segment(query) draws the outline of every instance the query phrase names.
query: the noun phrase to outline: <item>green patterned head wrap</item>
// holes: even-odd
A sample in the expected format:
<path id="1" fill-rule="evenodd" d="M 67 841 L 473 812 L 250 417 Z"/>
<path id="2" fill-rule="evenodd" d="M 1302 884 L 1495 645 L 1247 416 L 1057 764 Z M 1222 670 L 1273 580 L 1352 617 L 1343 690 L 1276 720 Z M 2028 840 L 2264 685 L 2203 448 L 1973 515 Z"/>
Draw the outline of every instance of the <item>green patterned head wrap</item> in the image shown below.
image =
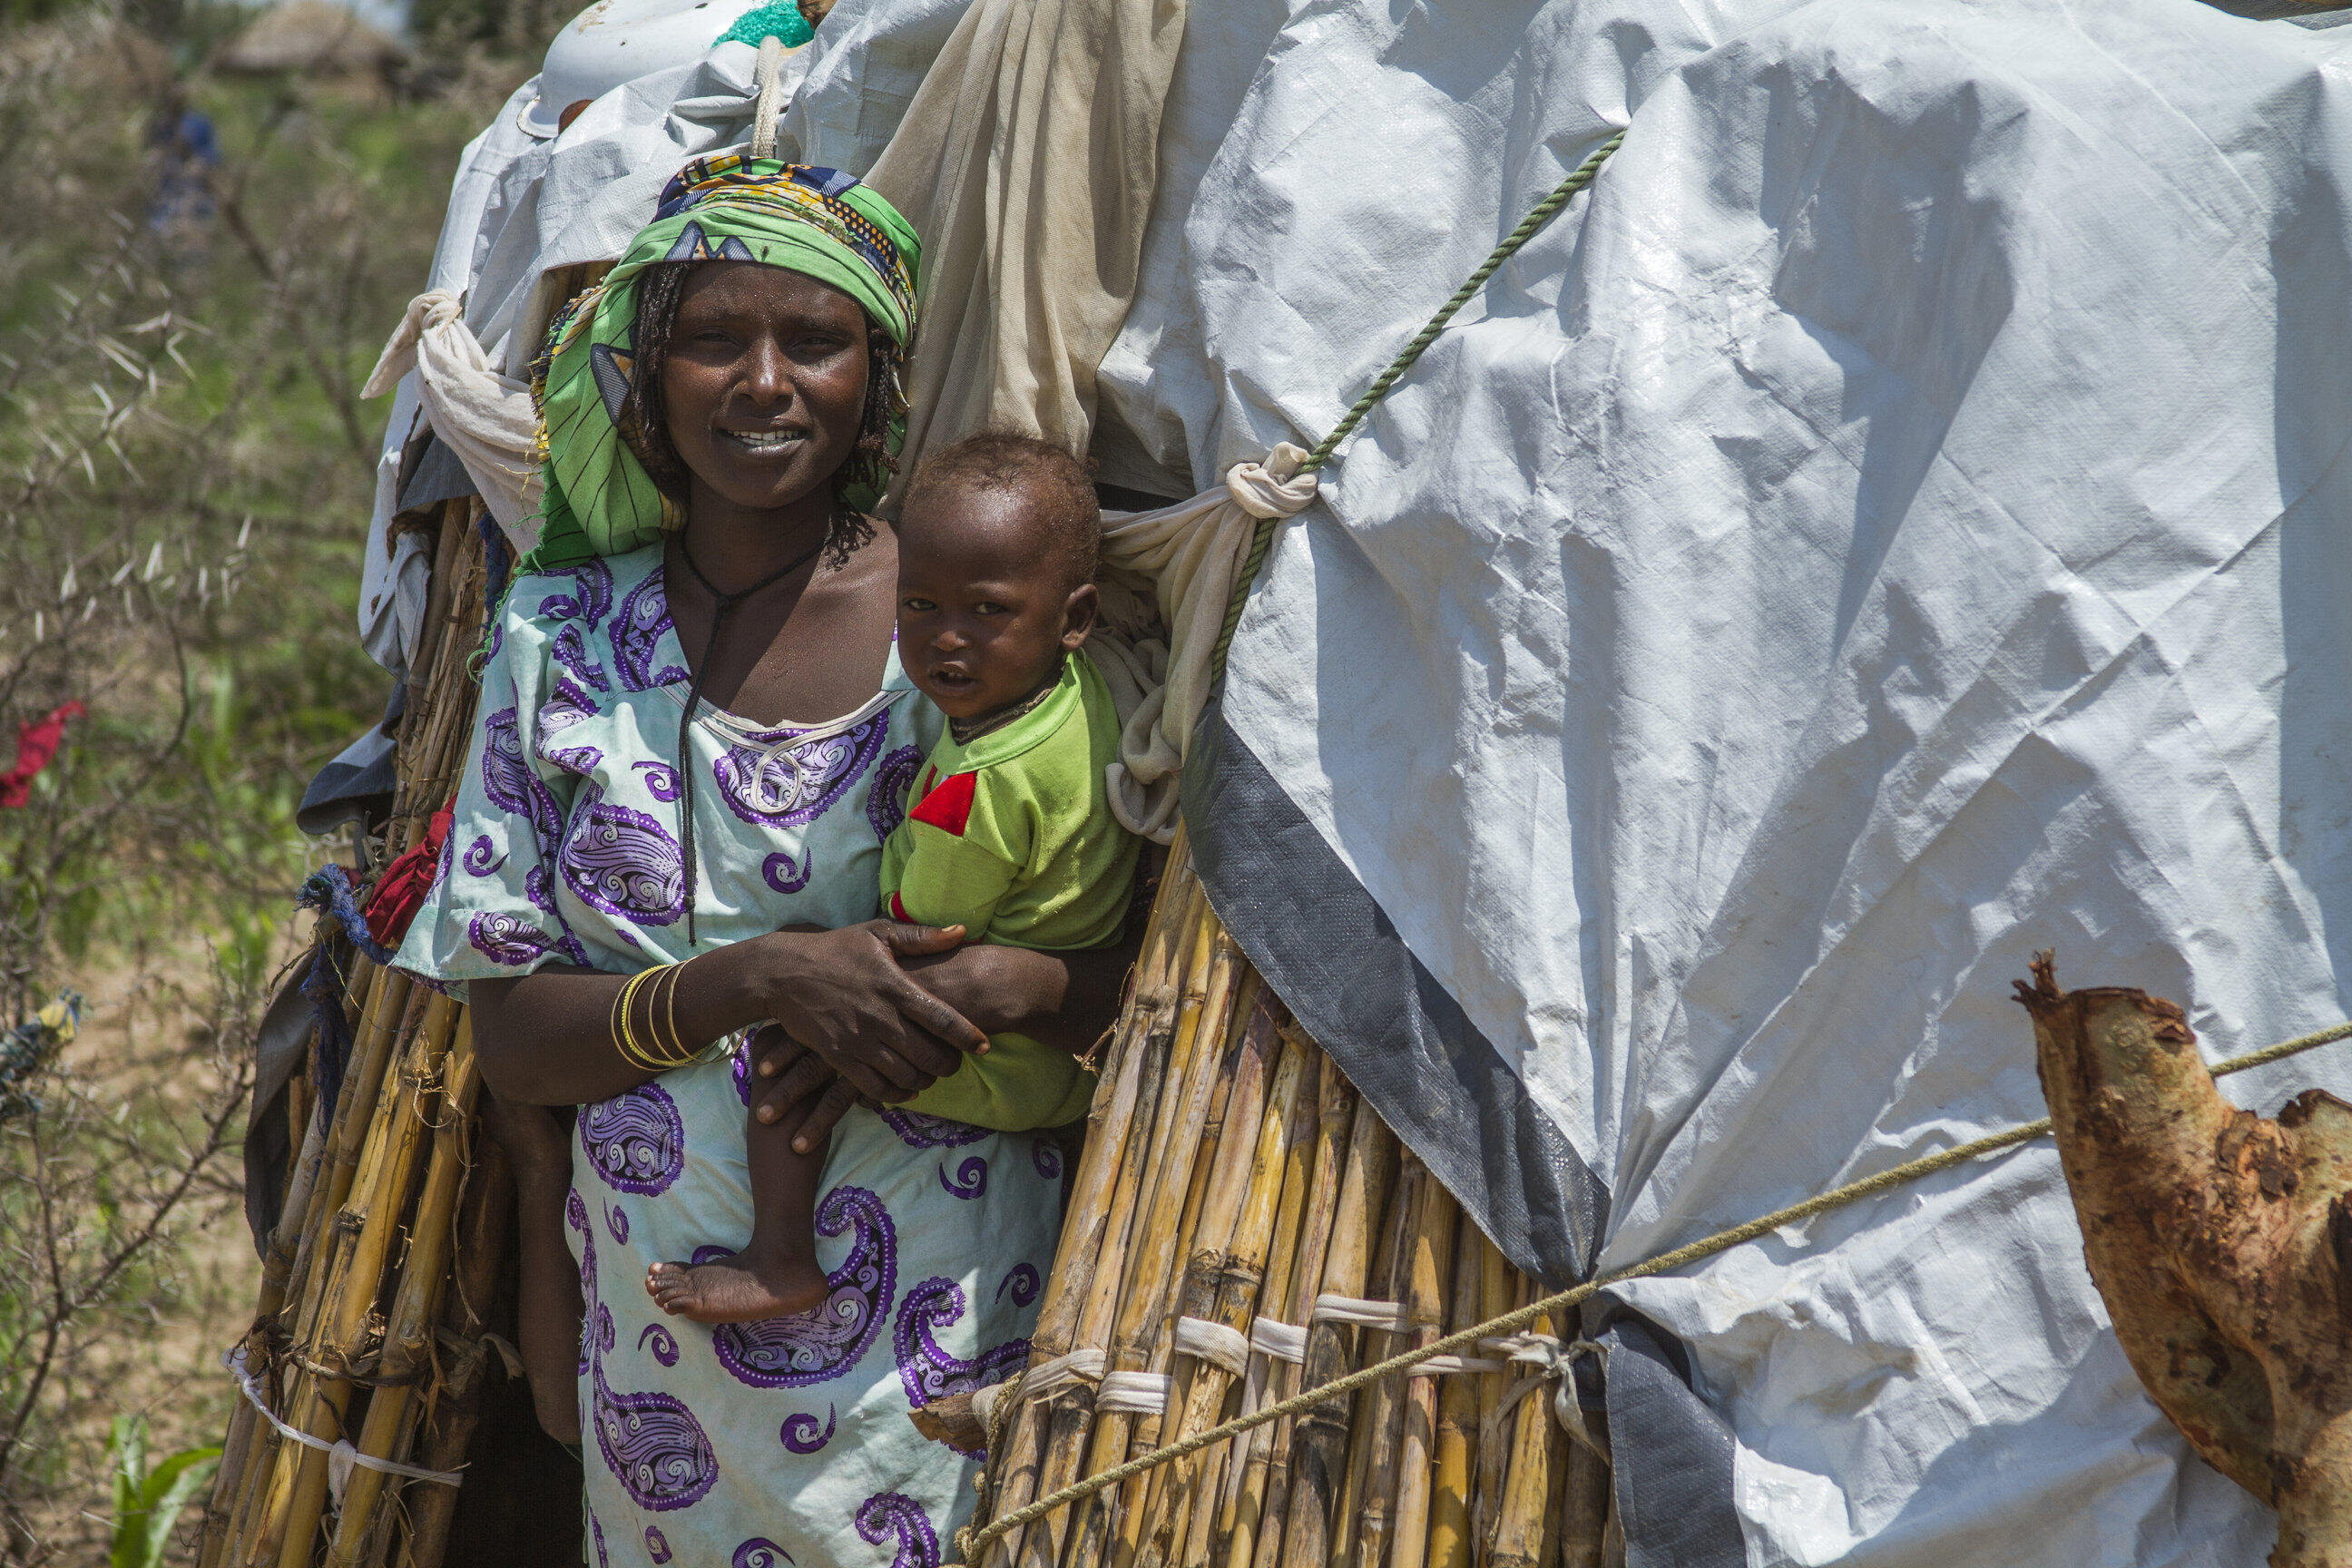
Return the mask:
<path id="1" fill-rule="evenodd" d="M 553 570 L 650 545 L 684 519 L 646 472 L 625 426 L 635 354 L 634 337 L 640 275 L 656 264 L 716 260 L 753 261 L 802 273 L 838 289 L 856 300 L 893 343 L 893 376 L 914 333 L 920 241 L 891 205 L 851 176 L 831 169 L 730 154 L 691 162 L 665 188 L 654 221 L 639 232 L 603 282 L 575 298 L 554 320 L 533 379 L 545 456 L 543 524 L 539 544 L 517 567 L 521 572 Z M 903 433 L 903 407 L 888 443 L 894 452 Z M 852 503 L 871 506 L 874 498 L 851 496 Z"/>

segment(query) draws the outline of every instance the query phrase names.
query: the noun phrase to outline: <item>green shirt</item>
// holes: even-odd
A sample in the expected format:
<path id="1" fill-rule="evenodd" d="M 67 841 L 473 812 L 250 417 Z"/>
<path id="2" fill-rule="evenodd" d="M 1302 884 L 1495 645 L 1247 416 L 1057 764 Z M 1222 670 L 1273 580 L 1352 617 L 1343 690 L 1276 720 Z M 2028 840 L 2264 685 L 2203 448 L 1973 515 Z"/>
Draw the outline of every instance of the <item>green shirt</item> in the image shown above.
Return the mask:
<path id="1" fill-rule="evenodd" d="M 960 746 L 950 732 L 936 744 L 911 790 L 909 815 L 884 845 L 881 886 L 886 909 L 897 919 L 935 926 L 963 925 L 967 940 L 1045 951 L 1076 951 L 1107 946 L 1121 935 L 1140 844 L 1112 815 L 1105 771 L 1117 759 L 1120 725 L 1107 687 L 1089 657 L 1080 650 L 1066 657 L 1059 680 L 1043 703 L 1008 724 Z M 1016 1034 L 992 1036 L 990 1050 L 906 1103 L 909 1110 L 1005 1131 L 1061 1124 L 1085 1114 L 1094 1080 L 1068 1054 Z"/>

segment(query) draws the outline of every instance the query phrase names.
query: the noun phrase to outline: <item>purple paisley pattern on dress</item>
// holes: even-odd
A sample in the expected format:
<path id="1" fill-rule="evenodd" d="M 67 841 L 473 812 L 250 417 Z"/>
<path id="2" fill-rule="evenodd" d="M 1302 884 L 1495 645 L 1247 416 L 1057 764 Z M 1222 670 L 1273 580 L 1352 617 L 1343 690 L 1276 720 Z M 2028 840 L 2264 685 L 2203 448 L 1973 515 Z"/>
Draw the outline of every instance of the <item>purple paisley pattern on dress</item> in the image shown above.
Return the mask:
<path id="1" fill-rule="evenodd" d="M 751 1104 L 750 1080 L 751 1068 L 748 1043 L 738 1047 L 730 1058 L 730 1076 L 739 1099 L 748 1110 Z"/>
<path id="2" fill-rule="evenodd" d="M 510 911 L 494 910 L 477 913 L 468 921 L 467 931 L 469 944 L 498 964 L 523 968 L 534 963 L 558 943 L 556 939 L 548 936 L 521 916 Z"/>
<path id="3" fill-rule="evenodd" d="M 877 772 L 867 804 L 867 816 L 878 840 L 887 840 L 904 820 L 907 799 L 920 765 L 920 752 L 911 744 L 893 751 L 884 757 Z"/>
<path id="4" fill-rule="evenodd" d="M 800 1455 L 813 1454 L 821 1450 L 835 1433 L 836 1408 L 829 1405 L 827 1415 L 820 1431 L 815 1416 L 805 1413 L 795 1413 L 785 1418 L 780 1432 L 781 1442 L 789 1451 Z"/>
<path id="5" fill-rule="evenodd" d="M 803 1314 L 719 1326 L 713 1333 L 713 1349 L 723 1368 L 739 1381 L 758 1387 L 807 1386 L 843 1375 L 858 1362 L 887 1320 L 895 1292 L 897 1239 L 894 1226 L 878 1195 L 865 1189 L 845 1185 L 833 1190 L 819 1207 L 814 1226 L 821 1237 L 839 1237 L 855 1226 L 855 1241 L 842 1266 L 827 1276 L 831 1292 L 825 1303 Z"/>
<path id="6" fill-rule="evenodd" d="M 478 878 L 492 876 L 505 865 L 507 857 L 497 851 L 491 838 L 487 834 L 477 837 L 465 853 L 462 864 L 469 874 Z"/>
<path id="7" fill-rule="evenodd" d="M 1048 1181 L 1059 1181 L 1063 1169 L 1062 1154 L 1057 1145 L 1050 1140 L 1039 1138 L 1032 1141 L 1031 1152 L 1034 1166 L 1041 1177 Z"/>
<path id="8" fill-rule="evenodd" d="M 761 733 L 730 747 L 716 759 L 712 769 L 721 797 L 738 818 L 753 826 L 787 827 L 801 826 L 821 815 L 871 767 L 887 735 L 890 710 L 886 708 L 845 731 L 831 733 L 793 745 L 780 744 L 809 731 L 783 729 Z"/>
<path id="9" fill-rule="evenodd" d="M 626 1246 L 630 1229 L 629 1222 L 625 1212 L 616 1205 L 607 1207 L 604 1212 L 607 1228 L 616 1243 Z"/>
<path id="10" fill-rule="evenodd" d="M 494 713 L 484 722 L 487 738 L 482 766 L 485 794 L 499 808 L 525 818 L 543 849 L 561 839 L 564 824 L 562 809 L 551 791 L 538 778 L 526 759 L 519 731 L 516 710 L 510 707 Z"/>
<path id="11" fill-rule="evenodd" d="M 990 1137 L 990 1131 L 950 1120 L 885 1106 L 877 1113 L 908 1147 L 918 1149 L 958 1147 Z"/>
<path id="12" fill-rule="evenodd" d="M 813 873 L 813 856 L 805 851 L 797 864 L 791 854 L 782 851 L 770 854 L 762 864 L 763 878 L 771 889 L 782 894 L 796 893 L 807 885 Z"/>
<path id="13" fill-rule="evenodd" d="M 987 1186 L 988 1165 L 984 1157 L 974 1155 L 965 1159 L 958 1168 L 954 1179 L 950 1180 L 945 1162 L 939 1166 L 938 1177 L 942 1189 L 959 1199 L 972 1200 L 984 1195 Z"/>
<path id="14" fill-rule="evenodd" d="M 569 961 L 582 967 L 594 967 L 584 949 L 573 934 L 556 906 L 551 888 L 548 868 L 543 865 L 533 865 L 525 873 L 523 889 L 528 901 L 548 917 L 556 929 L 557 935 L 549 940 L 549 946 L 562 952 Z"/>
<path id="15" fill-rule="evenodd" d="M 645 1531 L 645 1539 L 648 1554 L 652 1562 L 657 1565 L 666 1564 L 671 1561 L 673 1554 L 665 1536 L 656 1527 L 647 1526 Z"/>
<path id="16" fill-rule="evenodd" d="M 887 1545 L 895 1535 L 898 1549 L 891 1568 L 939 1568 L 939 1552 L 936 1533 L 925 1512 L 914 1500 L 898 1493 L 884 1492 L 867 1499 L 856 1510 L 854 1522 L 860 1535 L 871 1544 Z"/>
<path id="17" fill-rule="evenodd" d="M 780 1564 L 792 1563 L 795 1561 L 782 1547 L 764 1538 L 751 1538 L 739 1545 L 733 1554 L 730 1568 L 779 1568 Z"/>
<path id="18" fill-rule="evenodd" d="M 588 1514 L 589 1522 L 593 1541 L 598 1568 L 609 1568 L 604 1534 L 600 1524 L 591 1510 Z"/>
<path id="19" fill-rule="evenodd" d="M 591 558 L 586 563 L 550 571 L 543 574 L 551 579 L 568 576 L 574 580 L 572 588 L 542 597 L 537 611 L 538 616 L 583 621 L 592 632 L 612 608 L 614 591 L 613 574 L 602 560 Z"/>
<path id="20" fill-rule="evenodd" d="M 578 1117 L 579 1139 L 591 1166 L 606 1184 L 621 1192 L 653 1197 L 666 1191 L 684 1170 L 685 1130 L 683 1119 L 673 1099 L 656 1084 L 646 1083 L 609 1100 L 583 1107 Z"/>
<path id="21" fill-rule="evenodd" d="M 636 1346 L 642 1352 L 651 1341 L 651 1353 L 663 1367 L 674 1367 L 679 1360 L 680 1352 L 675 1337 L 662 1325 L 648 1324 L 641 1332 Z"/>
<path id="22" fill-rule="evenodd" d="M 667 763 L 654 760 L 633 762 L 631 768 L 643 773 L 643 782 L 649 795 L 657 802 L 667 803 L 677 800 L 681 793 L 679 778 L 677 770 Z"/>
<path id="23" fill-rule="evenodd" d="M 719 1468 L 710 1439 L 684 1403 L 664 1393 L 615 1393 L 607 1385 L 600 1359 L 592 1362 L 593 1422 L 599 1449 L 607 1466 L 638 1506 L 651 1511 L 667 1511 L 688 1507 L 707 1494 L 718 1479 Z"/>
<path id="24" fill-rule="evenodd" d="M 536 721 L 538 729 L 544 733 L 562 730 L 596 717 L 600 711 L 593 699 L 572 683 L 568 677 L 559 675 L 555 680 L 553 695 L 540 707 Z"/>
<path id="25" fill-rule="evenodd" d="M 671 629 L 663 573 L 658 567 L 625 597 L 608 632 L 615 667 L 624 691 L 641 691 L 688 679 L 690 671 L 675 665 L 654 666 L 662 634 Z"/>
<path id="26" fill-rule="evenodd" d="M 582 1237 L 581 1283 L 584 1300 L 593 1301 L 596 1295 L 595 1237 L 584 1201 L 576 1188 L 567 1191 L 565 1212 L 567 1225 Z M 578 1375 L 587 1376 L 591 1362 L 594 1321 L 593 1315 L 583 1313 L 579 1347 Z"/>
<path id="27" fill-rule="evenodd" d="M 955 1394 L 967 1394 L 1007 1377 L 1027 1356 L 1030 1346 L 1026 1338 L 1013 1340 L 982 1352 L 976 1359 L 965 1362 L 939 1347 L 934 1333 L 961 1321 L 967 1308 L 964 1293 L 955 1280 L 935 1277 L 911 1288 L 904 1298 L 894 1326 L 893 1347 L 899 1373 L 910 1404 L 920 1406 Z"/>
<path id="28" fill-rule="evenodd" d="M 1010 1289 L 1015 1308 L 1025 1308 L 1036 1300 L 1041 1291 L 1042 1282 L 1039 1271 L 1033 1264 L 1024 1262 L 1015 1266 L 1000 1283 L 995 1295 L 995 1300 L 1002 1300 Z"/>
<path id="29" fill-rule="evenodd" d="M 550 648 L 551 658 L 581 685 L 600 692 L 610 692 L 611 683 L 604 669 L 590 655 L 579 626 L 567 625 L 558 633 Z"/>
<path id="30" fill-rule="evenodd" d="M 584 787 L 557 858 L 564 883 L 583 902 L 609 916 L 643 925 L 667 926 L 684 916 L 682 853 L 677 841 L 649 816 L 605 801 L 593 782 Z"/>
<path id="31" fill-rule="evenodd" d="M 549 748 L 543 744 L 546 738 L 540 736 L 539 755 L 549 763 L 563 771 L 583 778 L 587 777 L 603 759 L 602 751 L 593 745 L 572 748 Z"/>

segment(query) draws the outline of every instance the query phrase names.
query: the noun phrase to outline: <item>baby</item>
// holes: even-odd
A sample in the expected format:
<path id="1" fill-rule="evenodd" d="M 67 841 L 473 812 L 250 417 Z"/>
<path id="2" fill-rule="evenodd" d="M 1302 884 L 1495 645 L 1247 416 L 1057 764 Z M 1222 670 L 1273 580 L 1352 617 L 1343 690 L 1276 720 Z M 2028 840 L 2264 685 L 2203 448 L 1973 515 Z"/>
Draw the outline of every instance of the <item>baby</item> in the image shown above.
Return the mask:
<path id="1" fill-rule="evenodd" d="M 1104 774 L 1116 757 L 1120 726 L 1104 680 L 1083 648 L 1096 620 L 1100 514 L 1085 467 L 1056 447 L 1027 437 L 991 434 L 966 438 L 933 456 L 914 477 L 898 525 L 898 655 L 910 679 L 948 717 L 948 729 L 917 775 L 907 817 L 884 845 L 880 891 L 887 912 L 899 921 L 961 931 L 964 940 L 1051 951 L 1095 949 L 1118 939 L 1140 847 L 1111 815 Z M 814 1213 L 825 1147 L 796 1153 L 786 1131 L 750 1118 L 746 1132 L 754 1220 L 751 1242 L 731 1257 L 698 1265 L 658 1264 L 646 1287 L 665 1310 L 703 1322 L 739 1321 L 805 1311 L 825 1300 L 828 1282 L 815 1258 Z M 1086 1113 L 1094 1080 L 1068 1053 L 1016 1034 L 1003 1034 L 902 1109 L 1006 1132 L 1065 1124 Z"/>

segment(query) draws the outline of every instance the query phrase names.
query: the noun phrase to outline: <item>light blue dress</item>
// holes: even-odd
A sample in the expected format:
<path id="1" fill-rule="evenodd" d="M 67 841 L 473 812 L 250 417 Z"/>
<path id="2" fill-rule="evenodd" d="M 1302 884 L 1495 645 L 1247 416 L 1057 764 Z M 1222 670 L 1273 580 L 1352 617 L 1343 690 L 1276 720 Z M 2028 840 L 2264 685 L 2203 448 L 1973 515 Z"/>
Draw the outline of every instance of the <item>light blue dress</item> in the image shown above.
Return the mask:
<path id="1" fill-rule="evenodd" d="M 1061 1162 L 1052 1142 L 899 1112 L 852 1111 L 836 1131 L 819 1192 L 819 1252 L 833 1294 L 812 1313 L 711 1329 L 664 1315 L 642 1285 L 650 1264 L 734 1250 L 752 1221 L 743 1133 L 748 1077 L 739 1048 L 582 1110 L 565 1221 L 588 1303 L 580 1359 L 591 1559 L 597 1564 L 724 1564 L 730 1568 L 936 1568 L 971 1504 L 971 1463 L 915 1433 L 909 1407 L 1002 1379 L 1021 1364 L 1055 1235 Z M 556 574 L 519 578 L 509 592 L 482 671 L 479 715 L 437 879 L 398 953 L 399 966 L 446 984 L 523 974 L 552 960 L 620 974 L 803 921 L 834 928 L 876 917 L 881 842 L 903 816 L 907 789 L 942 722 L 891 656 L 879 691 L 852 712 L 824 722 L 758 727 L 705 705 L 683 760 L 675 748 L 688 670 L 664 599 L 661 551 L 654 547 Z M 680 766 L 697 768 L 697 945 L 687 947 L 678 813 Z"/>

